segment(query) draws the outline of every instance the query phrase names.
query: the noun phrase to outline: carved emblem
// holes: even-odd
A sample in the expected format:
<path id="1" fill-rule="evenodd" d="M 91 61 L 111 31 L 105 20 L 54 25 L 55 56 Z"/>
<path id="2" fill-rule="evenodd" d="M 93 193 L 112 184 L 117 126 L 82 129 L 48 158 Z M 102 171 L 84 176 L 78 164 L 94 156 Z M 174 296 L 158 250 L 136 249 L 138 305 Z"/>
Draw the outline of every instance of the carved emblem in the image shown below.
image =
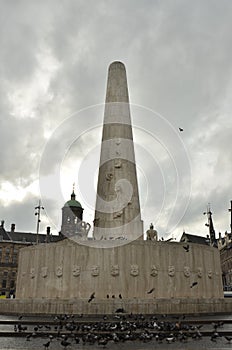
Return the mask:
<path id="1" fill-rule="evenodd" d="M 33 279 L 35 276 L 35 268 L 31 268 L 30 271 L 30 277 Z"/>
<path id="2" fill-rule="evenodd" d="M 73 269 L 72 270 L 73 276 L 77 277 L 78 276 L 80 275 L 81 269 L 79 265 L 73 265 Z"/>
<path id="3" fill-rule="evenodd" d="M 100 269 L 98 265 L 93 265 L 91 269 L 91 275 L 95 277 L 99 275 L 100 271 Z"/>
<path id="4" fill-rule="evenodd" d="M 150 275 L 154 277 L 156 277 L 158 274 L 158 270 L 156 266 L 154 264 L 153 266 L 152 264 L 151 269 Z"/>
<path id="5" fill-rule="evenodd" d="M 117 212 L 113 214 L 113 218 L 117 218 L 122 216 L 123 212 L 124 211 L 121 211 Z"/>
<path id="6" fill-rule="evenodd" d="M 106 173 L 105 177 L 107 181 L 111 181 L 113 177 L 113 174 L 111 173 Z"/>
<path id="7" fill-rule="evenodd" d="M 121 168 L 122 164 L 121 160 L 116 160 L 115 163 L 114 167 L 117 168 Z"/>
<path id="8" fill-rule="evenodd" d="M 121 139 L 119 138 L 117 138 L 115 143 L 117 144 L 115 145 L 120 145 L 121 143 Z"/>
<path id="9" fill-rule="evenodd" d="M 118 276 L 119 274 L 119 266 L 117 265 L 112 265 L 111 268 L 111 275 L 114 276 Z"/>
<path id="10" fill-rule="evenodd" d="M 41 276 L 44 278 L 46 278 L 48 274 L 48 267 L 42 267 L 41 270 Z"/>
<path id="11" fill-rule="evenodd" d="M 63 274 L 63 270 L 62 266 L 58 266 L 56 269 L 56 275 L 57 277 L 61 277 Z"/>
<path id="12" fill-rule="evenodd" d="M 175 267 L 172 265 L 171 264 L 168 268 L 168 274 L 171 278 L 172 277 L 175 275 Z"/>
<path id="13" fill-rule="evenodd" d="M 131 267 L 130 274 L 133 276 L 138 276 L 139 274 L 139 268 L 137 264 L 132 264 Z"/>
<path id="14" fill-rule="evenodd" d="M 208 277 L 211 279 L 213 275 L 212 270 L 208 270 Z"/>
<path id="15" fill-rule="evenodd" d="M 184 266 L 184 276 L 188 278 L 189 276 L 190 278 L 190 267 L 186 266 Z"/>

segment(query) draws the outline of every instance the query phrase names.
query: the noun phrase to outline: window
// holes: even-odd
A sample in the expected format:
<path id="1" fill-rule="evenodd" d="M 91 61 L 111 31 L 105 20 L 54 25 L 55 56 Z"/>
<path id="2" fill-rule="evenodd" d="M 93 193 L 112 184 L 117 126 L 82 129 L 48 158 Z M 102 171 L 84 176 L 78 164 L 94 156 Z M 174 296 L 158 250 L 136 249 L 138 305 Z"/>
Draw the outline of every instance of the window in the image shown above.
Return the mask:
<path id="1" fill-rule="evenodd" d="M 2 288 L 6 288 L 6 283 L 8 282 L 4 279 L 3 281 L 2 279 Z"/>
<path id="2" fill-rule="evenodd" d="M 18 254 L 14 252 L 13 254 L 12 261 L 13 264 L 17 263 L 18 255 Z"/>
<path id="3" fill-rule="evenodd" d="M 11 280 L 10 283 L 10 289 L 13 289 L 15 285 L 15 281 L 13 280 Z"/>

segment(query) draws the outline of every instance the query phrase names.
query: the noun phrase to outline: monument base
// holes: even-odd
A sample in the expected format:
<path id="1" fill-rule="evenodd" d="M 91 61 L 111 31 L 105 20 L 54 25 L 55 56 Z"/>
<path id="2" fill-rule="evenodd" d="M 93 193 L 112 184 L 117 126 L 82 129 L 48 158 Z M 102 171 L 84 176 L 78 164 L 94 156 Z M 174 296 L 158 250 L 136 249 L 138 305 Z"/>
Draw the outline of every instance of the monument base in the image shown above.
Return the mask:
<path id="1" fill-rule="evenodd" d="M 75 299 L 61 299 L 57 300 L 53 299 L 4 299 L 0 300 L 0 314 L 46 315 L 69 314 L 79 315 L 81 314 L 88 315 L 94 315 L 115 314 L 116 310 L 123 309 L 128 314 L 171 314 L 192 314 L 227 313 L 231 314 L 232 306 L 232 299 L 160 299 L 148 300 L 142 299 L 138 300 L 134 299 L 116 300 L 93 300 L 88 303 L 88 299 L 77 300 Z"/>

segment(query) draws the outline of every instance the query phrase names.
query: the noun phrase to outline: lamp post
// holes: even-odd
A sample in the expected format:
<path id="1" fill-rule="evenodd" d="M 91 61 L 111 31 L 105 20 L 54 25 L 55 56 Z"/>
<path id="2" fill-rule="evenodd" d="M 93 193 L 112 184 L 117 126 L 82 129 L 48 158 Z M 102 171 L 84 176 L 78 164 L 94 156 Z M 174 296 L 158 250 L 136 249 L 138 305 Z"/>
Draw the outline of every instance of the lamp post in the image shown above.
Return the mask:
<path id="1" fill-rule="evenodd" d="M 36 244 L 38 244 L 39 226 L 41 221 L 40 218 L 40 212 L 42 208 L 44 211 L 44 207 L 42 205 L 41 207 L 41 202 L 39 199 L 39 205 L 35 207 L 36 213 L 35 211 L 35 216 L 37 216 L 37 222 L 36 237 Z"/>

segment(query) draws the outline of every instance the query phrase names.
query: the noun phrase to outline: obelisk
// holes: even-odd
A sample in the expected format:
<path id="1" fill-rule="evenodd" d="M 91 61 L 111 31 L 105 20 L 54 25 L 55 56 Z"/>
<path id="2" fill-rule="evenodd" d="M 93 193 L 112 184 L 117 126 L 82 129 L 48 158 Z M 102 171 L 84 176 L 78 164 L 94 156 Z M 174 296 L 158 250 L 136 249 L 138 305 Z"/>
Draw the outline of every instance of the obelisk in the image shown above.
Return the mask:
<path id="1" fill-rule="evenodd" d="M 133 240 L 143 237 L 143 222 L 141 218 L 139 196 L 132 130 L 126 72 L 124 64 L 120 62 L 114 62 L 109 66 L 105 106 L 100 161 L 97 190 L 97 194 L 93 234 L 95 239 L 120 239 Z"/>

